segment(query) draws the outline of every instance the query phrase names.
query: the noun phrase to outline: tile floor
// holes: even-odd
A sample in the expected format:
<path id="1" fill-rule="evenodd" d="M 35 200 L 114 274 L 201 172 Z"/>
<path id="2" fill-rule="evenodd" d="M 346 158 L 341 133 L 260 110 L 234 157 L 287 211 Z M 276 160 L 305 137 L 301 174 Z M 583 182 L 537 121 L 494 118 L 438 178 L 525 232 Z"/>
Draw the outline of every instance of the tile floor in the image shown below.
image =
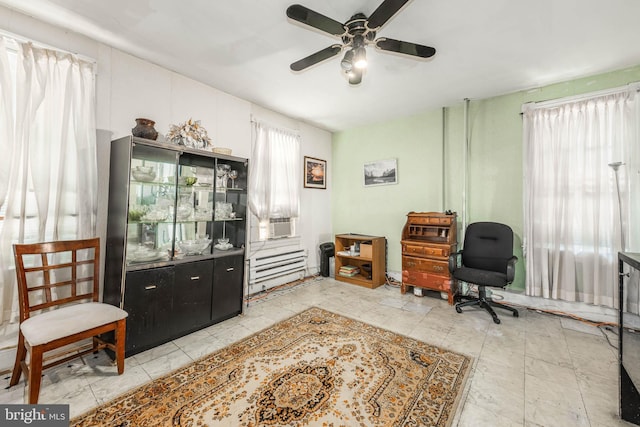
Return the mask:
<path id="1" fill-rule="evenodd" d="M 401 295 L 399 289 L 388 285 L 372 290 L 320 277 L 297 286 L 275 292 L 249 304 L 244 314 L 127 359 L 125 373 L 119 377 L 106 355 L 100 354 L 46 371 L 40 396 L 40 403 L 70 403 L 71 416 L 78 415 L 130 389 L 153 379 L 312 306 L 316 306 L 474 357 L 473 368 L 465 389 L 465 395 L 452 426 L 541 426 L 548 427 L 587 426 L 596 427 L 633 426 L 618 419 L 617 360 L 617 335 L 578 321 L 538 312 L 522 309 L 518 319 L 500 310 L 501 325 L 496 325 L 485 312 L 472 309 L 460 315 L 442 299 L 430 296 Z M 8 376 L 4 376 L 0 391 L 0 403 L 23 403 L 24 389 L 23 382 L 7 391 Z"/>

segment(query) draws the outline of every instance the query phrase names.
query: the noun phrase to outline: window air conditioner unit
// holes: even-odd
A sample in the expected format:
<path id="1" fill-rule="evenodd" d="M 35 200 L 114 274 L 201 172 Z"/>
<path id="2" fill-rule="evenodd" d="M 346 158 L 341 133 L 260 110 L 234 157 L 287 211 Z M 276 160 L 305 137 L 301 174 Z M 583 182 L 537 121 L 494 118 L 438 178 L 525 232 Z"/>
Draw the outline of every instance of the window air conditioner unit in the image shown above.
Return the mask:
<path id="1" fill-rule="evenodd" d="M 292 222 L 291 218 L 279 218 L 277 219 L 270 219 L 269 224 L 269 238 L 273 239 L 276 238 L 281 238 L 290 237 L 292 234 Z"/>

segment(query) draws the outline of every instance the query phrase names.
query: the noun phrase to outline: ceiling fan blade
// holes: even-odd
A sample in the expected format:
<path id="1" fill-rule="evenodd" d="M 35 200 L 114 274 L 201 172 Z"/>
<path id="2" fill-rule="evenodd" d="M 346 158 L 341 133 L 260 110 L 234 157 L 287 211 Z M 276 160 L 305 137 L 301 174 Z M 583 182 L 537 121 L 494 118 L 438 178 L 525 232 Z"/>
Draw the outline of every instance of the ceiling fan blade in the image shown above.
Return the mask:
<path id="1" fill-rule="evenodd" d="M 372 14 L 369 18 L 367 26 L 371 29 L 376 29 L 381 27 L 399 11 L 409 0 L 384 0 Z"/>
<path id="2" fill-rule="evenodd" d="M 387 38 L 381 38 L 375 41 L 376 47 L 382 50 L 392 52 L 423 58 L 428 58 L 436 54 L 436 49 L 432 47 Z"/>
<path id="3" fill-rule="evenodd" d="M 294 4 L 287 8 L 286 13 L 289 18 L 335 36 L 340 36 L 344 35 L 346 31 L 343 24 L 323 15 L 298 4 Z"/>
<path id="4" fill-rule="evenodd" d="M 321 50 L 291 64 L 290 66 L 291 70 L 296 71 L 301 71 L 309 67 L 332 57 L 336 55 L 341 52 L 343 46 L 336 44 Z"/>

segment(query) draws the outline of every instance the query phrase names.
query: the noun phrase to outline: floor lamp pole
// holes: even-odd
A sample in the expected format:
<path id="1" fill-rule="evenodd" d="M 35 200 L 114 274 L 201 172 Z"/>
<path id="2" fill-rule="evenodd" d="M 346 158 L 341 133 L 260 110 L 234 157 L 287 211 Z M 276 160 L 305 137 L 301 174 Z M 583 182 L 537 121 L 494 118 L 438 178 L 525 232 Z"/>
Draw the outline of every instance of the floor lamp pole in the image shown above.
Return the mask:
<path id="1" fill-rule="evenodd" d="M 622 217 L 622 207 L 621 203 L 619 183 L 618 174 L 618 168 L 625 163 L 619 162 L 615 162 L 607 164 L 614 170 L 615 178 L 618 207 L 619 219 L 621 239 L 622 252 L 626 251 L 625 250 L 625 243 L 623 226 Z"/>

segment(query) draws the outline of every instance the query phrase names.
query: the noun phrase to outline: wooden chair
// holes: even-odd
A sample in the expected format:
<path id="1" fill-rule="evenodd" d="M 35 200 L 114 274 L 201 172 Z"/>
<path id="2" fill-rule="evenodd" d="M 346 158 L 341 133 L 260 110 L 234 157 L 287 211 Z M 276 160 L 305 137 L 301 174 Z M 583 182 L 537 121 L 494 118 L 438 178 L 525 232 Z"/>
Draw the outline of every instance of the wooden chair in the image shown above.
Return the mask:
<path id="1" fill-rule="evenodd" d="M 105 348 L 113 350 L 116 356 L 118 374 L 122 374 L 124 369 L 126 312 L 114 306 L 99 301 L 100 238 L 28 244 L 17 244 L 13 245 L 18 284 L 20 311 L 20 327 L 17 354 L 9 387 L 17 384 L 24 370 L 29 391 L 28 404 L 35 404 L 38 400 L 42 370 L 68 361 L 74 358 Z M 43 356 L 45 352 L 65 347 L 83 340 L 87 341 L 86 345 L 48 357 L 46 364 Z M 99 335 L 114 331 L 114 344 L 102 340 Z M 30 363 L 26 363 L 26 352 L 30 354 Z"/>

